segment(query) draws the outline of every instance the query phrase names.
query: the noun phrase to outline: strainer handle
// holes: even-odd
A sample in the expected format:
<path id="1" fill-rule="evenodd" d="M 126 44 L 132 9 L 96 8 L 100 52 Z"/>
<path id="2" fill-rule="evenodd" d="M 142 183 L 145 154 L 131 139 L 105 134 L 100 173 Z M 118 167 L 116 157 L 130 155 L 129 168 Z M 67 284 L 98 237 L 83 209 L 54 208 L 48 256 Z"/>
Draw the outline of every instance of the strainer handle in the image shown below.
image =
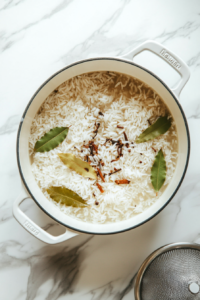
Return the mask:
<path id="1" fill-rule="evenodd" d="M 29 232 L 34 236 L 40 240 L 48 244 L 55 244 L 60 243 L 69 239 L 77 235 L 78 234 L 67 229 L 64 234 L 57 236 L 52 236 L 52 235 L 48 233 L 36 224 L 23 212 L 22 211 L 19 206 L 25 199 L 30 198 L 31 198 L 25 190 L 24 188 L 23 188 L 20 194 L 15 201 L 13 207 L 13 214 L 16 220 Z"/>
<path id="2" fill-rule="evenodd" d="M 189 79 L 190 77 L 190 72 L 189 68 L 185 62 L 178 56 L 176 55 L 161 44 L 157 42 L 150 40 L 148 40 L 137 47 L 122 57 L 128 59 L 133 60 L 134 56 L 145 50 L 148 50 L 152 52 L 157 55 L 164 60 L 176 70 L 181 76 L 181 78 L 177 86 L 171 90 L 178 96 L 179 96 L 183 88 Z"/>

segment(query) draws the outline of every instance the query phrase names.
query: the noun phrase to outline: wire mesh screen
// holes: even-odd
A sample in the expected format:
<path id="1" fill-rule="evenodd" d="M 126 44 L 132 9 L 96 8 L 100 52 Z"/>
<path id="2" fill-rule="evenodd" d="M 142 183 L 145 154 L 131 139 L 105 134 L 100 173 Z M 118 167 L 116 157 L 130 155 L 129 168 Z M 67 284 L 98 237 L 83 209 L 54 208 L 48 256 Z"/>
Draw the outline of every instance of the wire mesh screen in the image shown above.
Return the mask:
<path id="1" fill-rule="evenodd" d="M 140 290 L 140 294 L 141 300 L 181 300 L 200 299 L 200 294 L 199 290 L 200 282 L 200 251 L 195 249 L 184 249 L 175 249 L 161 254 L 156 258 L 152 261 L 145 271 L 141 283 Z M 194 285 L 194 289 L 190 288 Z"/>

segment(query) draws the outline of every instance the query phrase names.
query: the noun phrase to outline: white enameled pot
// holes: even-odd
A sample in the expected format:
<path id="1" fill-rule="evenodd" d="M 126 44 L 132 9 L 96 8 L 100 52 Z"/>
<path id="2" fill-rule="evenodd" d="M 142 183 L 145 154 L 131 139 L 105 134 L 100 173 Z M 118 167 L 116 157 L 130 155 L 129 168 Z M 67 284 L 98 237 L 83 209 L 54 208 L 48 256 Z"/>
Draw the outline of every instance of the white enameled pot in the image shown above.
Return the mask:
<path id="1" fill-rule="evenodd" d="M 182 89 L 190 77 L 190 73 L 186 64 L 178 57 L 170 51 L 158 43 L 153 41 L 147 41 L 121 58 L 115 57 L 101 57 L 82 60 L 72 64 L 62 69 L 50 77 L 36 92 L 28 104 L 22 117 L 19 127 L 17 139 L 17 158 L 19 170 L 23 184 L 22 191 L 14 203 L 13 208 L 13 214 L 16 219 L 23 227 L 40 240 L 50 244 L 55 244 L 66 240 L 80 233 L 95 234 L 111 234 L 118 233 L 132 229 L 148 221 L 161 211 L 171 200 L 179 188 L 184 177 L 188 164 L 190 148 L 189 130 L 185 116 L 178 99 Z M 126 74 L 135 77 L 144 82 L 154 89 L 164 101 L 171 112 L 176 124 L 177 128 L 179 144 L 178 145 L 178 157 L 177 166 L 173 178 L 160 198 L 152 206 L 142 213 L 127 220 L 119 222 L 106 224 L 94 224 L 81 221 L 66 215 L 56 206 L 46 198 L 38 186 L 31 171 L 31 165 L 29 155 L 29 138 L 32 121 L 39 108 L 48 95 L 61 84 L 65 81 L 73 77 L 81 74 L 96 71 L 112 71 Z M 155 74 L 133 62 L 133 57 L 144 50 L 148 50 L 156 54 L 170 64 L 181 76 L 181 78 L 176 88 L 172 90 L 159 78 Z M 42 229 L 26 216 L 19 207 L 20 203 L 24 200 L 30 197 L 35 200 L 36 204 L 49 216 L 56 221 L 66 227 L 66 233 L 56 237 L 51 235 Z"/>

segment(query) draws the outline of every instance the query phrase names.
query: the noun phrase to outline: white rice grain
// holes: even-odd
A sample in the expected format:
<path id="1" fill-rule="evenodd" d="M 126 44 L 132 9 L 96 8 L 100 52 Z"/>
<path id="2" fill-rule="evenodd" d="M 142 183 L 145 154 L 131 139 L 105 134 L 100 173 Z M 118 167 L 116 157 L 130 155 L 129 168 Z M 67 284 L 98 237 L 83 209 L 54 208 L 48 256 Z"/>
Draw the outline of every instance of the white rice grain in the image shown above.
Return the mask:
<path id="1" fill-rule="evenodd" d="M 145 143 L 135 144 L 135 139 L 149 126 L 148 121 L 154 122 L 158 117 L 166 115 L 169 111 L 157 94 L 144 84 L 136 79 L 123 75 L 111 72 L 96 72 L 75 77 L 65 82 L 57 88 L 57 92 L 52 92 L 43 103 L 32 124 L 30 139 L 30 154 L 33 160 L 32 169 L 35 179 L 49 201 L 53 202 L 66 214 L 85 221 L 102 223 L 109 222 L 115 222 L 132 217 L 137 214 L 141 213 L 157 200 L 171 180 L 176 166 L 177 152 L 177 134 L 174 122 L 168 132 L 153 140 Z M 108 174 L 112 170 L 121 168 L 121 171 L 109 176 L 105 176 L 105 183 L 98 179 L 105 192 L 102 194 L 92 180 L 85 178 L 64 166 L 57 154 L 62 153 L 72 153 L 82 159 L 89 153 L 88 149 L 81 147 L 89 142 L 94 135 L 95 123 L 100 123 L 100 128 L 94 141 L 98 147 L 98 156 L 104 163 L 102 173 Z M 64 186 L 77 193 L 91 205 L 86 208 L 67 207 L 53 201 L 45 190 L 51 186 Z M 56 148 L 46 153 L 34 153 L 33 149 L 37 140 L 52 128 L 70 126 L 67 138 Z M 150 171 L 156 155 L 152 147 L 158 151 L 162 148 L 164 153 L 167 167 L 167 173 L 165 183 L 157 195 L 151 184 Z M 123 156 L 118 161 L 110 162 L 117 157 L 116 146 L 108 142 L 104 145 L 106 138 L 119 139 L 125 144 L 123 132 L 126 132 L 129 142 L 129 148 L 123 145 Z M 118 185 L 114 182 L 118 179 L 130 179 L 130 185 Z M 123 129 L 117 128 L 117 124 L 125 128 Z M 99 201 L 99 206 L 95 205 L 95 200 Z M 89 156 L 92 161 L 96 157 Z M 105 116 L 99 115 L 100 110 Z"/>

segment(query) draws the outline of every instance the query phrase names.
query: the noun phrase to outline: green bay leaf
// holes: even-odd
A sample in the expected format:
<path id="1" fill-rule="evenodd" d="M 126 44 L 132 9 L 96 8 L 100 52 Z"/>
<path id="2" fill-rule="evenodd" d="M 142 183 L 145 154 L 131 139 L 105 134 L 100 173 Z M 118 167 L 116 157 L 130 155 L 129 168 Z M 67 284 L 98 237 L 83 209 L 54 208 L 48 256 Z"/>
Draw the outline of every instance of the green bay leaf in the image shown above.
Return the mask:
<path id="1" fill-rule="evenodd" d="M 160 117 L 155 123 L 150 126 L 136 139 L 136 143 L 141 143 L 146 142 L 155 138 L 156 138 L 162 134 L 163 134 L 168 131 L 171 125 L 171 120 L 166 116 L 164 117 Z"/>
<path id="2" fill-rule="evenodd" d="M 59 203 L 63 204 L 67 206 L 80 207 L 85 207 L 89 205 L 78 195 L 78 194 L 67 188 L 64 187 L 60 187 L 52 186 L 48 188 L 47 191 L 51 198 L 58 203 Z"/>
<path id="3" fill-rule="evenodd" d="M 68 167 L 84 177 L 87 177 L 93 179 L 97 179 L 97 175 L 93 167 L 90 166 L 90 164 L 78 158 L 74 155 L 70 153 L 60 153 L 58 155 L 62 162 Z"/>
<path id="4" fill-rule="evenodd" d="M 44 135 L 41 139 L 36 142 L 34 149 L 35 152 L 46 152 L 51 150 L 58 146 L 59 144 L 63 142 L 63 141 L 66 137 L 68 133 L 69 128 L 67 127 L 57 127 L 52 129 Z"/>
<path id="5" fill-rule="evenodd" d="M 157 154 L 151 170 L 151 182 L 153 186 L 155 191 L 159 191 L 163 184 L 165 180 L 166 176 L 166 163 L 162 149 L 157 153 Z"/>

